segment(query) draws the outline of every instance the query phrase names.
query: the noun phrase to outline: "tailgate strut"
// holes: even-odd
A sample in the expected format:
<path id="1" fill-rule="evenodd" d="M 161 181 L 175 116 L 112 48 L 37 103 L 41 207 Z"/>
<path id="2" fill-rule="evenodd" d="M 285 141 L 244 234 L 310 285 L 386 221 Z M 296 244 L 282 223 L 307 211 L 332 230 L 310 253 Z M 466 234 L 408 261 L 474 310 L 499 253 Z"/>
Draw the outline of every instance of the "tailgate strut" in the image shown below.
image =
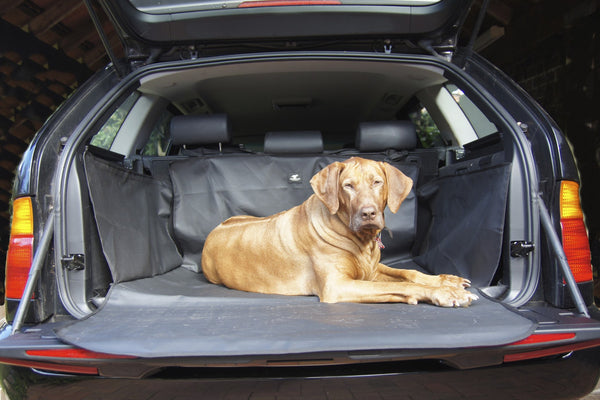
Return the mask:
<path id="1" fill-rule="evenodd" d="M 106 51 L 106 53 L 116 70 L 119 77 L 123 77 L 126 73 L 113 51 L 109 41 L 105 33 L 101 22 L 92 5 L 90 0 L 84 0 L 85 5 L 102 43 Z"/>
<path id="2" fill-rule="evenodd" d="M 466 50 L 467 57 L 470 57 L 473 52 L 474 47 L 476 39 L 479 34 L 484 18 L 485 17 L 490 0 L 483 0 L 481 7 L 473 28 L 469 41 L 467 45 Z"/>
<path id="3" fill-rule="evenodd" d="M 588 318 L 590 318 L 585 302 L 578 288 L 571 271 L 561 242 L 553 226 L 551 218 L 542 198 L 538 197 L 538 205 L 541 223 L 544 231 L 557 258 L 569 290 L 579 312 Z"/>

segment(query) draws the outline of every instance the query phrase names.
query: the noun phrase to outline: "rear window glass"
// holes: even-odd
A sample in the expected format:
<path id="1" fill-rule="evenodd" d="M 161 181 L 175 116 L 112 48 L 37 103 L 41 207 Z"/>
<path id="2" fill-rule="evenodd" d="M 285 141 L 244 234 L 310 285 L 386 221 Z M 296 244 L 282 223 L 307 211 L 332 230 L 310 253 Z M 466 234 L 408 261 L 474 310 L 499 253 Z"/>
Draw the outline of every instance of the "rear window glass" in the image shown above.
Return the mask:
<path id="1" fill-rule="evenodd" d="M 108 150 L 111 146 L 126 117 L 132 108 L 140 94 L 136 92 L 129 96 L 125 102 L 113 113 L 100 129 L 93 137 L 90 143 L 91 145 Z"/>
<path id="2" fill-rule="evenodd" d="M 499 132 L 497 128 L 481 111 L 464 93 L 460 88 L 453 84 L 447 84 L 446 87 L 465 115 L 479 138 Z"/>
<path id="3" fill-rule="evenodd" d="M 415 125 L 416 132 L 419 140 L 423 148 L 427 148 L 443 146 L 445 145 L 439 129 L 427 109 L 423 106 L 420 103 L 413 112 L 409 112 L 408 116 Z"/>
<path id="4" fill-rule="evenodd" d="M 170 139 L 169 124 L 173 116 L 172 112 L 165 110 L 161 115 L 151 133 L 148 141 L 142 152 L 144 155 L 153 156 L 164 156 L 169 153 Z"/>

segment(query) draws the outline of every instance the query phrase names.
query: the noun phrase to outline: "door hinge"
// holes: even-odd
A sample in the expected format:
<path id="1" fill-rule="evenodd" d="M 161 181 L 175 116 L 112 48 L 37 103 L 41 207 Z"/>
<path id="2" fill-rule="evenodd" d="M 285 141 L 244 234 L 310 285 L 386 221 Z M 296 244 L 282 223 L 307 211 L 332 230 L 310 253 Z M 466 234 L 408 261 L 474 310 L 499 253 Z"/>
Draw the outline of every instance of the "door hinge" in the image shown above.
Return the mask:
<path id="1" fill-rule="evenodd" d="M 525 257 L 531 253 L 535 248 L 535 244 L 532 242 L 526 241 L 511 241 L 510 246 L 511 244 L 511 257 Z"/>
<path id="2" fill-rule="evenodd" d="M 200 52 L 197 47 L 196 47 L 192 45 L 184 48 L 180 50 L 180 58 L 183 60 L 195 60 L 199 58 L 200 56 Z"/>
<path id="3" fill-rule="evenodd" d="M 64 268 L 70 271 L 81 270 L 85 269 L 85 258 L 84 254 L 72 254 L 68 256 L 65 256 L 61 259 L 63 268 Z"/>

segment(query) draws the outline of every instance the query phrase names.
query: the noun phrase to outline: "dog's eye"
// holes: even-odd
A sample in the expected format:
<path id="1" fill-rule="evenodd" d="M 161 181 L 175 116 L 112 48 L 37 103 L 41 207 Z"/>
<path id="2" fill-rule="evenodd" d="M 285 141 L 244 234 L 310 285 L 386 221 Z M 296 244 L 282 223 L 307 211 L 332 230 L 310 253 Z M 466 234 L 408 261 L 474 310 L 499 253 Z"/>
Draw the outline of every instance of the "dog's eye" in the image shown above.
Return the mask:
<path id="1" fill-rule="evenodd" d="M 354 189 L 354 187 L 352 183 L 346 183 L 342 186 L 346 189 Z"/>
<path id="2" fill-rule="evenodd" d="M 374 180 L 373 182 L 373 186 L 379 186 L 383 185 L 383 181 L 381 180 Z"/>

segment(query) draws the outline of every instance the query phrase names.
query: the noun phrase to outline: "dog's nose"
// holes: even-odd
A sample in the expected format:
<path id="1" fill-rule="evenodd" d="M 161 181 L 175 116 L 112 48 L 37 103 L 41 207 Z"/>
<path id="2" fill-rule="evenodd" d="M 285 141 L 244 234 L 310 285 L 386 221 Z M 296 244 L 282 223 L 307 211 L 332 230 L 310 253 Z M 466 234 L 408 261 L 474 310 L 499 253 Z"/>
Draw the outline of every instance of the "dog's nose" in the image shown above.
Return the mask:
<path id="1" fill-rule="evenodd" d="M 375 207 L 371 206 L 366 206 L 361 209 L 361 217 L 363 221 L 367 221 L 372 220 L 376 217 L 376 211 Z"/>

